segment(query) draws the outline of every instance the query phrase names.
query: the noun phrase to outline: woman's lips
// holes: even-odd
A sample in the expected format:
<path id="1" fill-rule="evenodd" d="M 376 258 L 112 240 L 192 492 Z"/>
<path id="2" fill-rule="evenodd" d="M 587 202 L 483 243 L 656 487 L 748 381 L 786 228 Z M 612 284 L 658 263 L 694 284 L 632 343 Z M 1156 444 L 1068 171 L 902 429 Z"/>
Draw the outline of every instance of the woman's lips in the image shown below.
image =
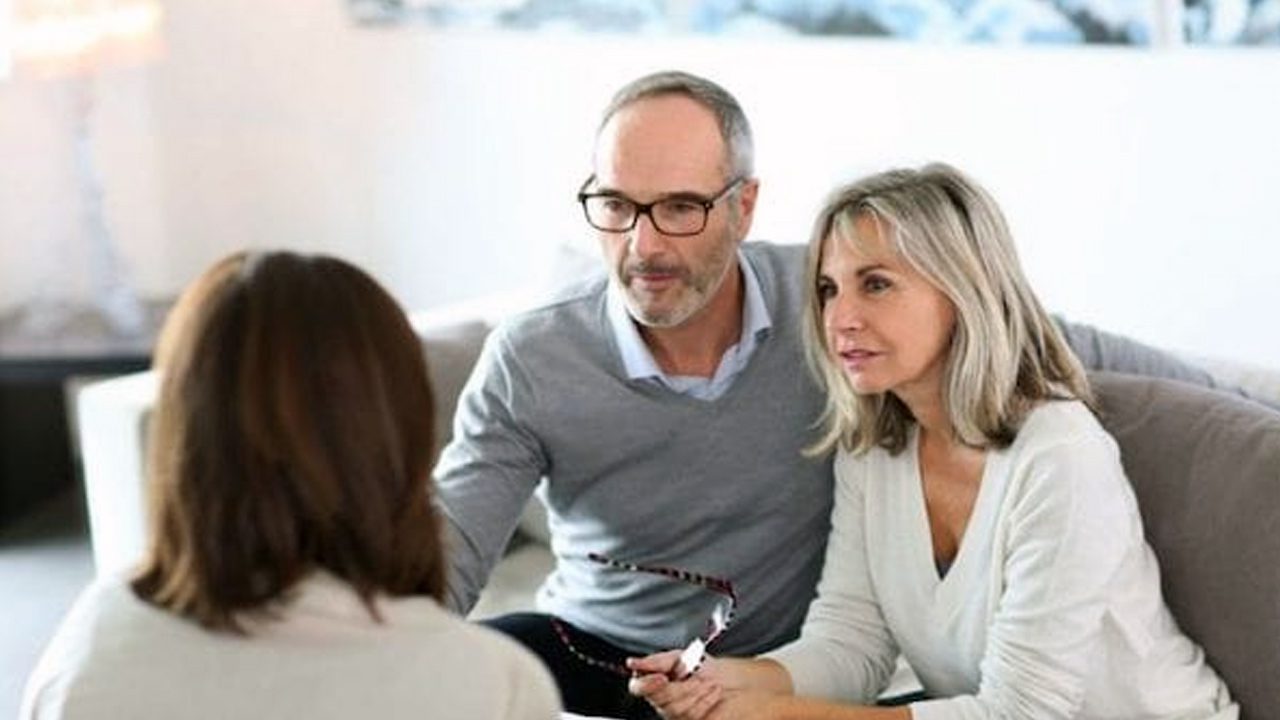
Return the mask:
<path id="1" fill-rule="evenodd" d="M 844 365 L 851 370 L 860 370 L 867 364 L 882 354 L 874 351 L 859 349 L 851 350 L 840 351 L 839 355 Z"/>

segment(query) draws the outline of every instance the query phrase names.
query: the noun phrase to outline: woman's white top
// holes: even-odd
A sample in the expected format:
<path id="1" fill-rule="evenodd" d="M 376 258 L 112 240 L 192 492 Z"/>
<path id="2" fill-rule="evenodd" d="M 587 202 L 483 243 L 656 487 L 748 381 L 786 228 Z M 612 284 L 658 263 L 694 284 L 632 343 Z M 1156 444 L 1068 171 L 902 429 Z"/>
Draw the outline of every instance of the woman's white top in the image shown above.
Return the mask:
<path id="1" fill-rule="evenodd" d="M 1206 663 L 1203 651 L 1180 631 L 1161 597 L 1158 562 L 1145 541 L 1136 499 L 1122 469 L 1116 444 L 1081 402 L 1046 402 L 1031 413 L 1010 448 L 988 452 L 978 495 L 954 561 L 943 578 L 936 569 L 918 459 L 917 433 L 913 430 L 907 448 L 895 457 L 879 448 L 857 457 L 842 451 L 835 459 L 836 495 L 823 577 L 798 640 L 769 655 L 788 668 L 797 694 L 868 703 L 885 687 L 900 650 L 932 699 L 910 705 L 915 720 L 990 718 L 1125 718 L 1235 718 L 1239 714 L 1223 682 Z"/>
<path id="2" fill-rule="evenodd" d="M 426 597 L 379 599 L 377 606 L 383 621 L 378 624 L 348 585 L 327 574 L 318 573 L 301 583 L 276 618 L 246 621 L 248 636 L 212 631 L 139 600 L 122 578 L 96 581 L 82 594 L 62 623 L 29 680 L 20 714 L 20 720 L 91 719 L 305 718 L 309 720 L 364 718 L 461 719 L 488 718 L 543 720 L 559 717 L 559 702 L 554 682 L 538 660 L 512 640 L 454 616 Z"/>

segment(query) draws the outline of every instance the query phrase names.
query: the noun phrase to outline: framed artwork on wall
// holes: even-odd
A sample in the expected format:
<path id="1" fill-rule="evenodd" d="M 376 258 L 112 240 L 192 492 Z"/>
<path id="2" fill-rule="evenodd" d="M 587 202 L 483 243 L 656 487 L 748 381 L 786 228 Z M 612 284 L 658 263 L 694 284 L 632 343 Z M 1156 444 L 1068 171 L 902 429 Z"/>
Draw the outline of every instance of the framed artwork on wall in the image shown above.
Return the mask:
<path id="1" fill-rule="evenodd" d="M 1183 11 L 1183 39 L 1189 44 L 1216 45 L 1280 46 L 1280 0 L 1185 0 Z"/>
<path id="2" fill-rule="evenodd" d="M 1150 47 L 1187 44 L 1240 45 L 1280 45 L 1280 0 L 347 0 L 353 19 L 362 24 L 395 24 L 413 22 L 444 29 L 670 35 L 695 34 L 732 37 L 841 36 L 949 44 L 1041 45 Z"/>

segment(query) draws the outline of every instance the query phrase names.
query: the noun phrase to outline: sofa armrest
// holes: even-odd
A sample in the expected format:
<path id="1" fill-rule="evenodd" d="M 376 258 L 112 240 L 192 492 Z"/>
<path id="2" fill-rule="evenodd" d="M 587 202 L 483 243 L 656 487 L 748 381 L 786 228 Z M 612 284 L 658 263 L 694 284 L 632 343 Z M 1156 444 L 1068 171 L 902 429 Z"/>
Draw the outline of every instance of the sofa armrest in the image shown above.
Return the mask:
<path id="1" fill-rule="evenodd" d="M 1119 447 L 1125 471 L 1134 489 L 1147 539 L 1159 562 L 1163 595 L 1180 628 L 1199 643 L 1241 707 L 1241 718 L 1272 717 L 1280 702 L 1280 644 L 1280 566 L 1275 561 L 1280 548 L 1280 430 L 1280 415 L 1247 399 L 1171 381 L 1106 373 L 1090 374 L 1101 406 L 1103 423 Z"/>

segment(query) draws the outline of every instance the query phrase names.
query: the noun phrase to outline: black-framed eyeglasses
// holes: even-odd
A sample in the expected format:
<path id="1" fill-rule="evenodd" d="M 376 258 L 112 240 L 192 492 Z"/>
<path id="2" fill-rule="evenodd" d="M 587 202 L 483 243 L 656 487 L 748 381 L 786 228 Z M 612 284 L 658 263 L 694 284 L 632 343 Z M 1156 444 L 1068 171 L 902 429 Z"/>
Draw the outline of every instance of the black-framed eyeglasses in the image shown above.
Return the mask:
<path id="1" fill-rule="evenodd" d="M 639 203 L 615 191 L 587 192 L 587 188 L 594 182 L 596 176 L 592 175 L 584 182 L 576 198 L 582 206 L 587 222 L 597 230 L 616 233 L 626 232 L 634 228 L 641 215 L 647 215 L 657 232 L 671 236 L 690 236 L 699 234 L 705 229 L 709 214 L 715 204 L 747 179 L 743 177 L 736 177 L 714 195 L 707 197 L 690 193 L 677 193 L 663 197 L 651 203 Z"/>
<path id="2" fill-rule="evenodd" d="M 682 582 L 700 586 L 711 591 L 720 597 L 708 619 L 705 634 L 691 641 L 681 653 L 679 667 L 683 669 L 683 677 L 693 674 L 701 665 L 705 658 L 707 647 L 725 632 L 732 621 L 737 605 L 737 595 L 732 583 L 727 580 L 671 567 L 642 565 L 615 560 L 597 553 L 588 553 L 587 559 L 623 571 L 661 575 Z M 619 664 L 594 657 L 576 647 L 563 623 L 553 618 L 551 622 L 560 640 L 575 657 L 589 665 L 619 675 L 628 677 L 632 674 L 627 668 Z"/>

